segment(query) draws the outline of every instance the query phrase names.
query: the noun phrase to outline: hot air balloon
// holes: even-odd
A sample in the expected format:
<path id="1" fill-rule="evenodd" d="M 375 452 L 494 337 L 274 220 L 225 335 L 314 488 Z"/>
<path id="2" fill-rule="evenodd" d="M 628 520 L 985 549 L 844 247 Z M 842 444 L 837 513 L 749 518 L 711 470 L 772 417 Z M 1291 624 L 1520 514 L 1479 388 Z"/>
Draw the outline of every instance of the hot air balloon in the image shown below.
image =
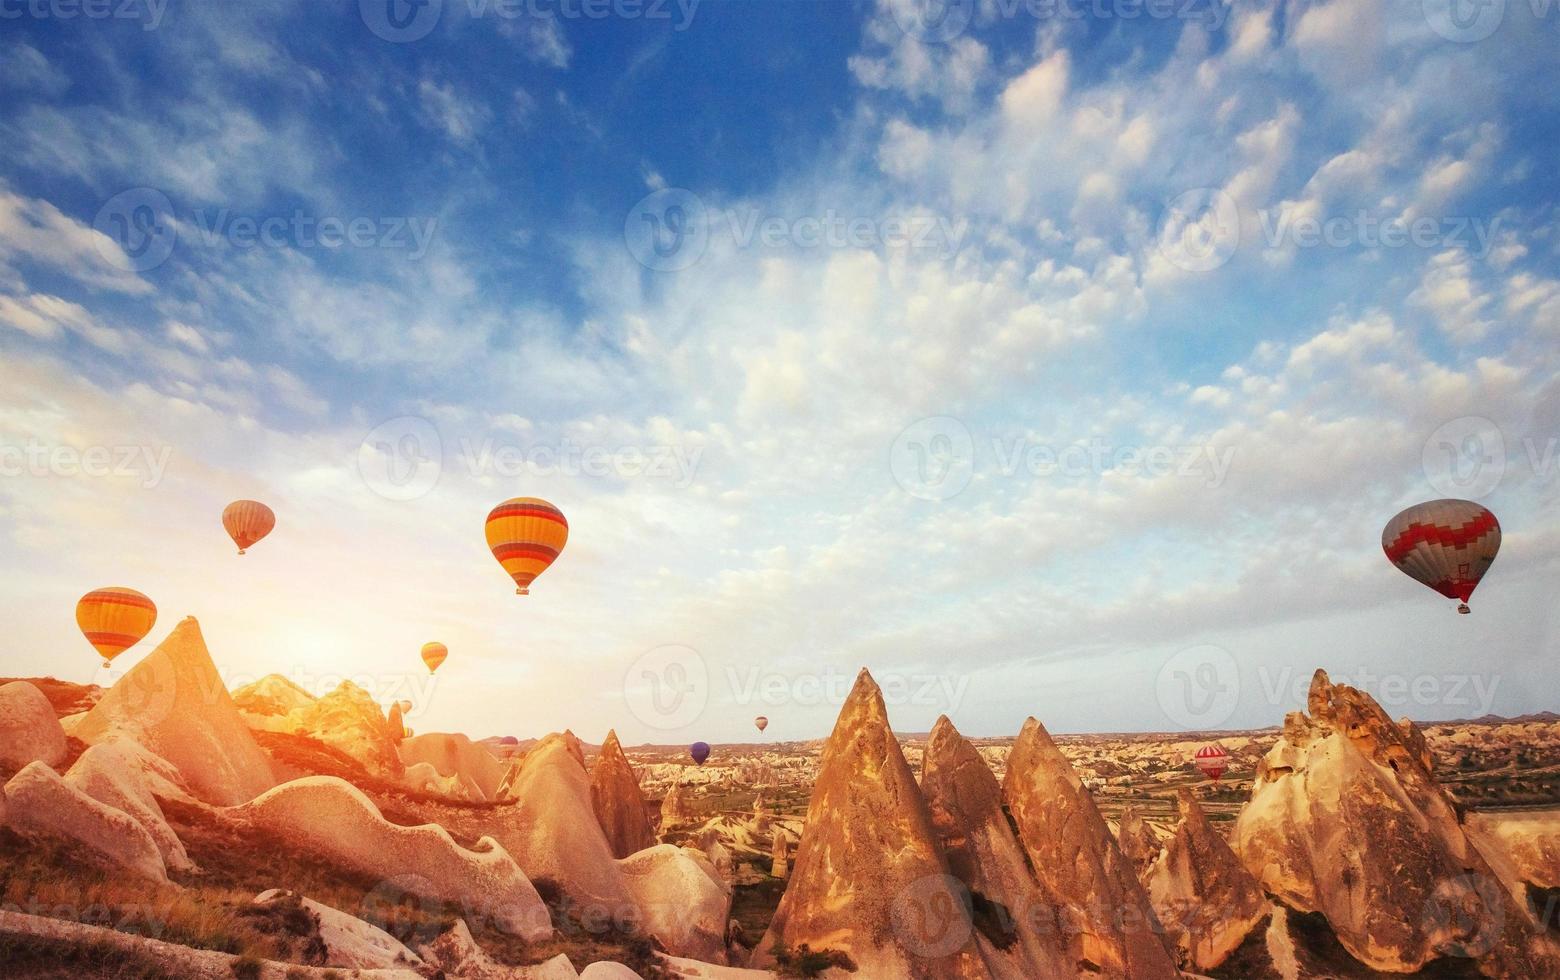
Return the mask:
<path id="1" fill-rule="evenodd" d="M 135 590 L 121 587 L 108 587 L 92 591 L 79 600 L 75 611 L 78 625 L 88 641 L 103 658 L 105 668 L 118 655 L 144 638 L 156 623 L 156 606 L 147 596 Z"/>
<path id="2" fill-rule="evenodd" d="M 421 658 L 428 667 L 431 677 L 448 656 L 448 650 L 444 643 L 437 642 L 428 642 L 421 648 Z"/>
<path id="3" fill-rule="evenodd" d="M 1387 558 L 1407 575 L 1447 597 L 1459 600 L 1458 613 L 1469 614 L 1468 600 L 1495 559 L 1501 540 L 1501 528 L 1494 514 L 1477 503 L 1456 499 L 1441 499 L 1415 505 L 1394 516 L 1383 530 L 1382 545 Z"/>
<path id="4" fill-rule="evenodd" d="M 401 700 L 396 702 L 403 716 L 409 714 L 413 706 L 411 700 Z"/>
<path id="5" fill-rule="evenodd" d="M 487 542 L 494 556 L 516 583 L 516 595 L 528 595 L 531 582 L 548 568 L 562 550 L 568 538 L 568 523 L 561 511 L 543 499 L 530 497 L 521 497 L 508 500 L 494 508 L 487 517 L 485 531 Z"/>
<path id="6" fill-rule="evenodd" d="M 1228 769 L 1228 753 L 1222 746 L 1216 743 L 1211 743 L 1198 749 L 1195 755 L 1194 762 L 1198 769 L 1216 783 Z"/>
<path id="7" fill-rule="evenodd" d="M 267 536 L 274 528 L 276 520 L 274 512 L 265 504 L 251 500 L 239 500 L 231 503 L 224 509 L 222 520 L 224 527 L 239 549 L 238 555 L 244 555 L 249 547 Z"/>
<path id="8" fill-rule="evenodd" d="M 690 747 L 689 752 L 691 757 L 697 765 L 702 766 L 710 755 L 711 749 L 707 743 L 701 741 L 693 743 Z"/>
<path id="9" fill-rule="evenodd" d="M 768 726 L 769 722 L 767 716 L 759 716 L 755 718 L 755 725 L 760 732 L 763 732 Z"/>

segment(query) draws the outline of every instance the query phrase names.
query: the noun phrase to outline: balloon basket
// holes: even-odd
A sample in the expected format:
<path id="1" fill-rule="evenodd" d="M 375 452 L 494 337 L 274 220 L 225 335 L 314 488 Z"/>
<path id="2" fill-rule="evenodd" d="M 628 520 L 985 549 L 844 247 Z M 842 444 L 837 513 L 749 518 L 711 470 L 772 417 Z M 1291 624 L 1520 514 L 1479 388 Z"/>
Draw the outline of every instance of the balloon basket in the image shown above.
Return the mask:
<path id="1" fill-rule="evenodd" d="M 1457 611 L 1459 614 L 1466 615 L 1471 614 L 1471 608 L 1465 603 L 1459 604 Z"/>
<path id="2" fill-rule="evenodd" d="M 528 588 L 517 588 L 515 595 L 526 596 L 530 594 Z"/>
<path id="3" fill-rule="evenodd" d="M 243 556 L 247 554 L 246 549 L 241 549 L 236 553 L 240 556 Z"/>

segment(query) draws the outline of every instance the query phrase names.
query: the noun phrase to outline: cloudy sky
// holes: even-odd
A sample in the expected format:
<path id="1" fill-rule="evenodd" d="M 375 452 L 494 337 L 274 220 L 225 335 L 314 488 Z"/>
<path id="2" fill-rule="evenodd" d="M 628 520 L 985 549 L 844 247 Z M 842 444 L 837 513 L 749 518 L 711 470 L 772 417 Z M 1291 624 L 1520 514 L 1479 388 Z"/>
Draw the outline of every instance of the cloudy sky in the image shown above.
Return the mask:
<path id="1" fill-rule="evenodd" d="M 318 689 L 344 677 L 417 703 L 414 728 L 535 735 L 567 726 L 594 742 L 614 725 L 627 742 L 746 739 L 763 713 L 772 739 L 824 735 L 856 670 L 868 665 L 886 688 L 897 727 L 924 731 L 944 711 L 969 734 L 1010 734 L 1032 713 L 1058 732 L 1277 724 L 1317 665 L 1371 688 L 1394 714 L 1438 718 L 1555 709 L 1560 530 L 1560 246 L 1554 157 L 1560 114 L 1553 73 L 1560 9 L 1517 0 L 1460 20 L 1439 0 L 1130 3 L 1032 0 L 825 2 L 494 0 L 251 2 L 6 0 L 0 4 L 0 616 L 8 626 L 2 674 L 103 679 L 72 618 L 77 597 L 103 584 L 140 588 L 161 610 L 152 639 L 120 659 L 131 664 L 184 615 L 196 616 L 230 685 L 278 671 Z M 1502 518 L 1505 545 L 1468 618 L 1385 563 L 1379 531 L 1402 506 L 1442 495 L 1477 498 Z M 547 497 L 570 517 L 568 550 L 522 599 L 487 552 L 481 528 L 489 507 L 517 494 Z M 278 530 L 240 560 L 218 522 L 224 504 L 246 496 L 272 504 Z M 416 656 L 426 639 L 446 641 L 452 655 L 431 688 Z"/>

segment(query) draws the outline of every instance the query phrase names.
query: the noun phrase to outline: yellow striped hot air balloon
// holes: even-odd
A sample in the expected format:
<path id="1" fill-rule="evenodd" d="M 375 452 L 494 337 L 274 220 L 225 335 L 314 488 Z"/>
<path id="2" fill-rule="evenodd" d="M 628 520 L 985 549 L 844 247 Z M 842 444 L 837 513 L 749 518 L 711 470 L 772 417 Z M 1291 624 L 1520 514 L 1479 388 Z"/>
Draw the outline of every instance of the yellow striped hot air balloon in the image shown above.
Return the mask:
<path id="1" fill-rule="evenodd" d="M 76 617 L 79 627 L 88 641 L 103 658 L 105 668 L 118 655 L 144 638 L 155 625 L 157 614 L 155 605 L 147 596 L 135 590 L 121 587 L 108 587 L 92 591 L 80 599 L 76 608 Z"/>
<path id="2" fill-rule="evenodd" d="M 248 548 L 268 535 L 274 528 L 276 520 L 274 512 L 265 504 L 251 500 L 237 500 L 228 505 L 221 516 L 224 527 L 239 549 L 238 554 L 245 555 Z"/>
<path id="3" fill-rule="evenodd" d="M 487 542 L 494 556 L 514 581 L 519 595 L 527 595 L 532 581 L 550 566 L 564 548 L 568 535 L 568 523 L 561 511 L 550 503 L 539 498 L 520 497 L 508 500 L 494 508 L 487 517 L 485 530 Z"/>
<path id="4" fill-rule="evenodd" d="M 428 667 L 431 676 L 447 658 L 448 650 L 445 644 L 438 642 L 428 642 L 421 648 L 421 658 Z"/>

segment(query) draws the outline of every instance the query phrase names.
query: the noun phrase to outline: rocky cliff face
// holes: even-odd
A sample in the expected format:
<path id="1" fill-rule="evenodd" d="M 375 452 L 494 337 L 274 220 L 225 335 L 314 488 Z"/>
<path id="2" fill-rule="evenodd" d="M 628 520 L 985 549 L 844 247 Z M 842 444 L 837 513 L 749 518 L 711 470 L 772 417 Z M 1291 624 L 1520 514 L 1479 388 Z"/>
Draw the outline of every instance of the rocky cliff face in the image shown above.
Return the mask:
<path id="1" fill-rule="evenodd" d="M 1144 880 L 1149 869 L 1158 858 L 1163 846 L 1152 829 L 1129 804 L 1123 811 L 1117 831 L 1117 841 L 1122 853 L 1131 863 L 1140 880 Z"/>
<path id="2" fill-rule="evenodd" d="M 1205 814 L 1187 789 L 1181 789 L 1178 799 L 1181 821 L 1147 876 L 1147 887 L 1156 913 L 1176 947 L 1183 967 L 1198 973 L 1210 971 L 1224 963 L 1258 927 L 1268 920 L 1272 910 L 1257 882 L 1251 877 L 1227 843 L 1209 825 Z"/>
<path id="3" fill-rule="evenodd" d="M 1077 936 L 1078 954 L 1087 965 L 1110 976 L 1141 978 L 1175 978 L 1179 974 L 1160 936 L 1161 930 L 1145 892 L 1076 773 L 1036 718 L 1028 718 L 1010 754 L 1003 792 L 1022 843 L 1045 896 L 1057 912 L 1063 929 Z"/>
<path id="4" fill-rule="evenodd" d="M 668 830 L 694 822 L 697 818 L 697 812 L 691 801 L 691 791 L 680 783 L 676 783 L 667 791 L 660 808 L 660 827 L 663 833 Z"/>
<path id="5" fill-rule="evenodd" d="M 1438 960 L 1473 962 L 1487 975 L 1521 977 L 1560 975 L 1553 945 L 1538 936 L 1530 913 L 1515 900 L 1468 837 L 1452 802 L 1430 773 L 1428 747 L 1413 726 L 1394 723 L 1368 694 L 1331 680 L 1319 669 L 1309 690 L 1308 711 L 1289 714 L 1281 738 L 1259 764 L 1252 797 L 1237 819 L 1230 841 L 1242 862 L 1268 893 L 1294 909 L 1322 914 L 1348 952 L 1364 964 L 1382 971 L 1412 972 Z"/>
<path id="6" fill-rule="evenodd" d="M 615 857 L 624 858 L 656 843 L 636 774 L 623 752 L 615 730 L 609 732 L 590 774 L 590 791 L 592 807 Z"/>
<path id="7" fill-rule="evenodd" d="M 989 935 L 996 941 L 986 955 L 994 975 L 1017 978 L 1070 977 L 1078 972 L 1072 947 L 1055 926 L 1055 919 L 1037 884 L 1021 845 L 1003 810 L 1000 786 L 986 762 L 945 716 L 933 728 L 924 753 L 922 788 L 937 833 L 953 874 L 965 885 Z"/>
<path id="8" fill-rule="evenodd" d="M 373 772 L 392 778 L 399 778 L 405 769 L 396 747 L 405 733 L 401 725 L 392 726 L 385 712 L 367 691 L 349 681 L 345 681 L 332 692 L 291 712 L 287 718 L 292 732 L 309 736 L 337 748 L 361 762 Z"/>
<path id="9" fill-rule="evenodd" d="M 977 946 L 961 884 L 950 873 L 924 800 L 889 725 L 881 691 L 864 669 L 845 703 L 823 753 L 788 888 L 754 957 L 754 966 L 769 966 L 776 942 L 793 949 L 805 943 L 815 950 L 834 950 L 849 955 L 860 976 L 886 980 L 990 977 Z"/>

